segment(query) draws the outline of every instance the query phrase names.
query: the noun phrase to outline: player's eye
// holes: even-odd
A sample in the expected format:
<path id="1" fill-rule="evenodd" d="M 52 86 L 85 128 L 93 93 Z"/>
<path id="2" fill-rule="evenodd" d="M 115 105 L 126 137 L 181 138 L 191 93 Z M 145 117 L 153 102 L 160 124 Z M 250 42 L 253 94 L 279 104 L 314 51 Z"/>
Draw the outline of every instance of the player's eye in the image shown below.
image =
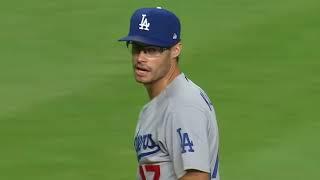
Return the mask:
<path id="1" fill-rule="evenodd" d="M 143 48 L 143 47 L 136 44 L 130 44 L 129 47 L 131 51 L 132 54 L 139 54 L 140 52 Z"/>
<path id="2" fill-rule="evenodd" d="M 128 46 L 129 50 L 130 50 L 132 55 L 136 55 L 141 53 L 141 50 L 147 57 L 151 58 L 160 56 L 167 48 L 158 47 L 154 46 L 145 46 L 138 44 L 133 43 L 129 43 Z"/>
<path id="3" fill-rule="evenodd" d="M 160 48 L 154 47 L 145 47 L 144 50 L 145 53 L 151 55 L 156 55 L 160 53 L 161 53 L 159 49 Z"/>

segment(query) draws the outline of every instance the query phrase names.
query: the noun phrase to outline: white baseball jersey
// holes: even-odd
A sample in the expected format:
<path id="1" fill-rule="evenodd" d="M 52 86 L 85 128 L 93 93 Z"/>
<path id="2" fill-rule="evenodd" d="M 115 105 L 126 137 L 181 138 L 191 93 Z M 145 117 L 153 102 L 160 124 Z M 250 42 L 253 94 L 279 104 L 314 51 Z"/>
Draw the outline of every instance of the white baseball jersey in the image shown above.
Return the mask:
<path id="1" fill-rule="evenodd" d="M 176 180 L 182 177 L 186 173 L 188 169 L 193 169 L 209 173 L 212 180 L 219 180 L 218 165 L 218 146 L 219 142 L 218 129 L 214 110 L 211 102 L 205 93 L 182 73 L 181 73 L 157 96 L 144 106 L 140 113 L 139 119 L 137 124 L 134 144 L 139 164 L 137 175 L 137 180 Z"/>

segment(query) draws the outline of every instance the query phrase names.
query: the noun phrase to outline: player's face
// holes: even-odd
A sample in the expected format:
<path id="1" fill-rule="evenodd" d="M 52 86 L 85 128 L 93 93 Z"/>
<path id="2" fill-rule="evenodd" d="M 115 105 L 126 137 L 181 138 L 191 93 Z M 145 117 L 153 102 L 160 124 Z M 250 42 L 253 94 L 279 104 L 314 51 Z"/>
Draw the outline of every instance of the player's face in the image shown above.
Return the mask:
<path id="1" fill-rule="evenodd" d="M 137 82 L 145 84 L 151 84 L 161 79 L 167 75 L 167 74 L 175 61 L 175 60 L 171 58 L 170 53 L 170 49 L 140 44 L 132 43 L 130 48 L 131 50 L 133 63 L 134 75 Z"/>

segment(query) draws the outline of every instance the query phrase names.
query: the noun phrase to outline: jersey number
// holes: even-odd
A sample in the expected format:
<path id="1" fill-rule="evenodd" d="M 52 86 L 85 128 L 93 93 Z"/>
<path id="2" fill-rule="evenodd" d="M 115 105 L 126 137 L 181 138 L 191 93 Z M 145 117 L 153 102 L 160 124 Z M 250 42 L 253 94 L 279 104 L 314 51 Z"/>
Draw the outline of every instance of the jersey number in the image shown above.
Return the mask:
<path id="1" fill-rule="evenodd" d="M 146 173 L 148 172 L 152 172 L 154 173 L 153 180 L 159 180 L 160 178 L 160 165 L 144 165 Z M 139 172 L 142 179 L 143 180 L 147 180 L 145 174 L 143 166 L 139 166 Z"/>

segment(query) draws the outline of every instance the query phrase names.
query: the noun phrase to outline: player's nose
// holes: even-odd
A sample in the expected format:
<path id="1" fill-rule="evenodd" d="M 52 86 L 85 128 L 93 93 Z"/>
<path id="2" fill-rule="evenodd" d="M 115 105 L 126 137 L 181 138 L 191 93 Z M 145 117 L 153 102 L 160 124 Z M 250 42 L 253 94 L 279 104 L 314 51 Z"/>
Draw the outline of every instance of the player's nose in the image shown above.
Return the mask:
<path id="1" fill-rule="evenodd" d="M 146 62 L 146 60 L 147 60 L 143 51 L 141 51 L 135 54 L 136 57 L 134 58 L 138 61 L 136 62 Z"/>

